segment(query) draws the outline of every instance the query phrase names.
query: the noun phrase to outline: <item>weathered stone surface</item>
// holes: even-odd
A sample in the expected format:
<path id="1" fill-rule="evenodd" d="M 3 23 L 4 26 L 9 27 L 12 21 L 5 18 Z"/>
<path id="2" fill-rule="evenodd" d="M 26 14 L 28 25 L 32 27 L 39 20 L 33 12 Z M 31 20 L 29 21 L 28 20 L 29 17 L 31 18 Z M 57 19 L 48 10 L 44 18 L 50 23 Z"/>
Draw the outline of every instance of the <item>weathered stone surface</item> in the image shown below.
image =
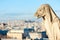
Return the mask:
<path id="1" fill-rule="evenodd" d="M 49 38 L 49 40 L 60 40 L 60 30 L 59 29 L 60 25 L 58 24 L 60 24 L 60 20 L 59 19 L 53 10 L 50 6 L 51 5 L 45 4 L 41 5 L 40 7 L 35 14 L 35 15 L 37 18 L 41 18 L 42 17 L 43 18 L 42 27 L 44 27 L 46 31 Z"/>

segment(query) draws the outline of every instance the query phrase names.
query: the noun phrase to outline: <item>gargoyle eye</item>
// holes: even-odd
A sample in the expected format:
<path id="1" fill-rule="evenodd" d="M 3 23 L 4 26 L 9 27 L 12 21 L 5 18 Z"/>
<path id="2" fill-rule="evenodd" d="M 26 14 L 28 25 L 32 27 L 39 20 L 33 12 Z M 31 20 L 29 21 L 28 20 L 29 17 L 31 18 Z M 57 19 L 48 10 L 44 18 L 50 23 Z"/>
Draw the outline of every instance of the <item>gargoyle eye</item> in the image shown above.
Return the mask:
<path id="1" fill-rule="evenodd" d="M 40 11 L 41 11 L 41 10 L 40 9 Z"/>

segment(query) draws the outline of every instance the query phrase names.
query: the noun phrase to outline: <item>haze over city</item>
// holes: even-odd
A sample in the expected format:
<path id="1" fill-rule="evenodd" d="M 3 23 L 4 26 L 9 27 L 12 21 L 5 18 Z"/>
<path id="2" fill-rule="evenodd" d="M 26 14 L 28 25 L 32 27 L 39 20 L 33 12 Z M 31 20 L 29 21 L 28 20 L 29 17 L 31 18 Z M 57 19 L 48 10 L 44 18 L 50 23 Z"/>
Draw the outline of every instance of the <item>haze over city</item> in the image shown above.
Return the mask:
<path id="1" fill-rule="evenodd" d="M 51 6 L 59 17 L 60 17 L 59 14 L 60 16 L 59 12 L 60 14 L 60 0 L 47 0 L 49 1 L 45 0 L 0 0 L 0 21 L 3 20 L 8 20 L 21 19 L 35 19 L 34 14 L 38 8 L 39 8 L 41 4 L 50 4 Z M 57 6 L 57 4 L 58 4 L 58 5 Z"/>

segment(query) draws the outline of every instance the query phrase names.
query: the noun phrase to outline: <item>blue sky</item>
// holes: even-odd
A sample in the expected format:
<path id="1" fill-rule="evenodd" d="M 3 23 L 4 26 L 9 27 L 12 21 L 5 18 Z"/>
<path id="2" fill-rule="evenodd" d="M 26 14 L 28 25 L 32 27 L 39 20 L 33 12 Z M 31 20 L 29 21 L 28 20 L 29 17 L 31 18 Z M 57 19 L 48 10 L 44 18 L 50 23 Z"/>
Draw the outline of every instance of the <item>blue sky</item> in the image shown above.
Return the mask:
<path id="1" fill-rule="evenodd" d="M 32 18 L 33 19 L 34 18 L 34 14 L 38 8 L 39 8 L 41 4 L 50 4 L 51 6 L 59 17 L 60 17 L 60 13 L 59 15 L 60 11 L 60 0 L 0 0 L 0 20 L 7 20 L 11 19 L 9 20 L 16 19 L 31 19 Z"/>

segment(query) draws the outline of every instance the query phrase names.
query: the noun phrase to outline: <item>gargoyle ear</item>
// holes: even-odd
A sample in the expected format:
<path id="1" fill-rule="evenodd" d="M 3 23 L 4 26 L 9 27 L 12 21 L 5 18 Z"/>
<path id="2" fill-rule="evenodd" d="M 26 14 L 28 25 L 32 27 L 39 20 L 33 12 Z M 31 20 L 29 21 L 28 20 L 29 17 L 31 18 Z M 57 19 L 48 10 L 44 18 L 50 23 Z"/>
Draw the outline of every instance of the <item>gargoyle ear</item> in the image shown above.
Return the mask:
<path id="1" fill-rule="evenodd" d="M 44 9 L 45 9 L 45 13 L 50 13 L 50 8 L 47 6 L 45 6 Z"/>

